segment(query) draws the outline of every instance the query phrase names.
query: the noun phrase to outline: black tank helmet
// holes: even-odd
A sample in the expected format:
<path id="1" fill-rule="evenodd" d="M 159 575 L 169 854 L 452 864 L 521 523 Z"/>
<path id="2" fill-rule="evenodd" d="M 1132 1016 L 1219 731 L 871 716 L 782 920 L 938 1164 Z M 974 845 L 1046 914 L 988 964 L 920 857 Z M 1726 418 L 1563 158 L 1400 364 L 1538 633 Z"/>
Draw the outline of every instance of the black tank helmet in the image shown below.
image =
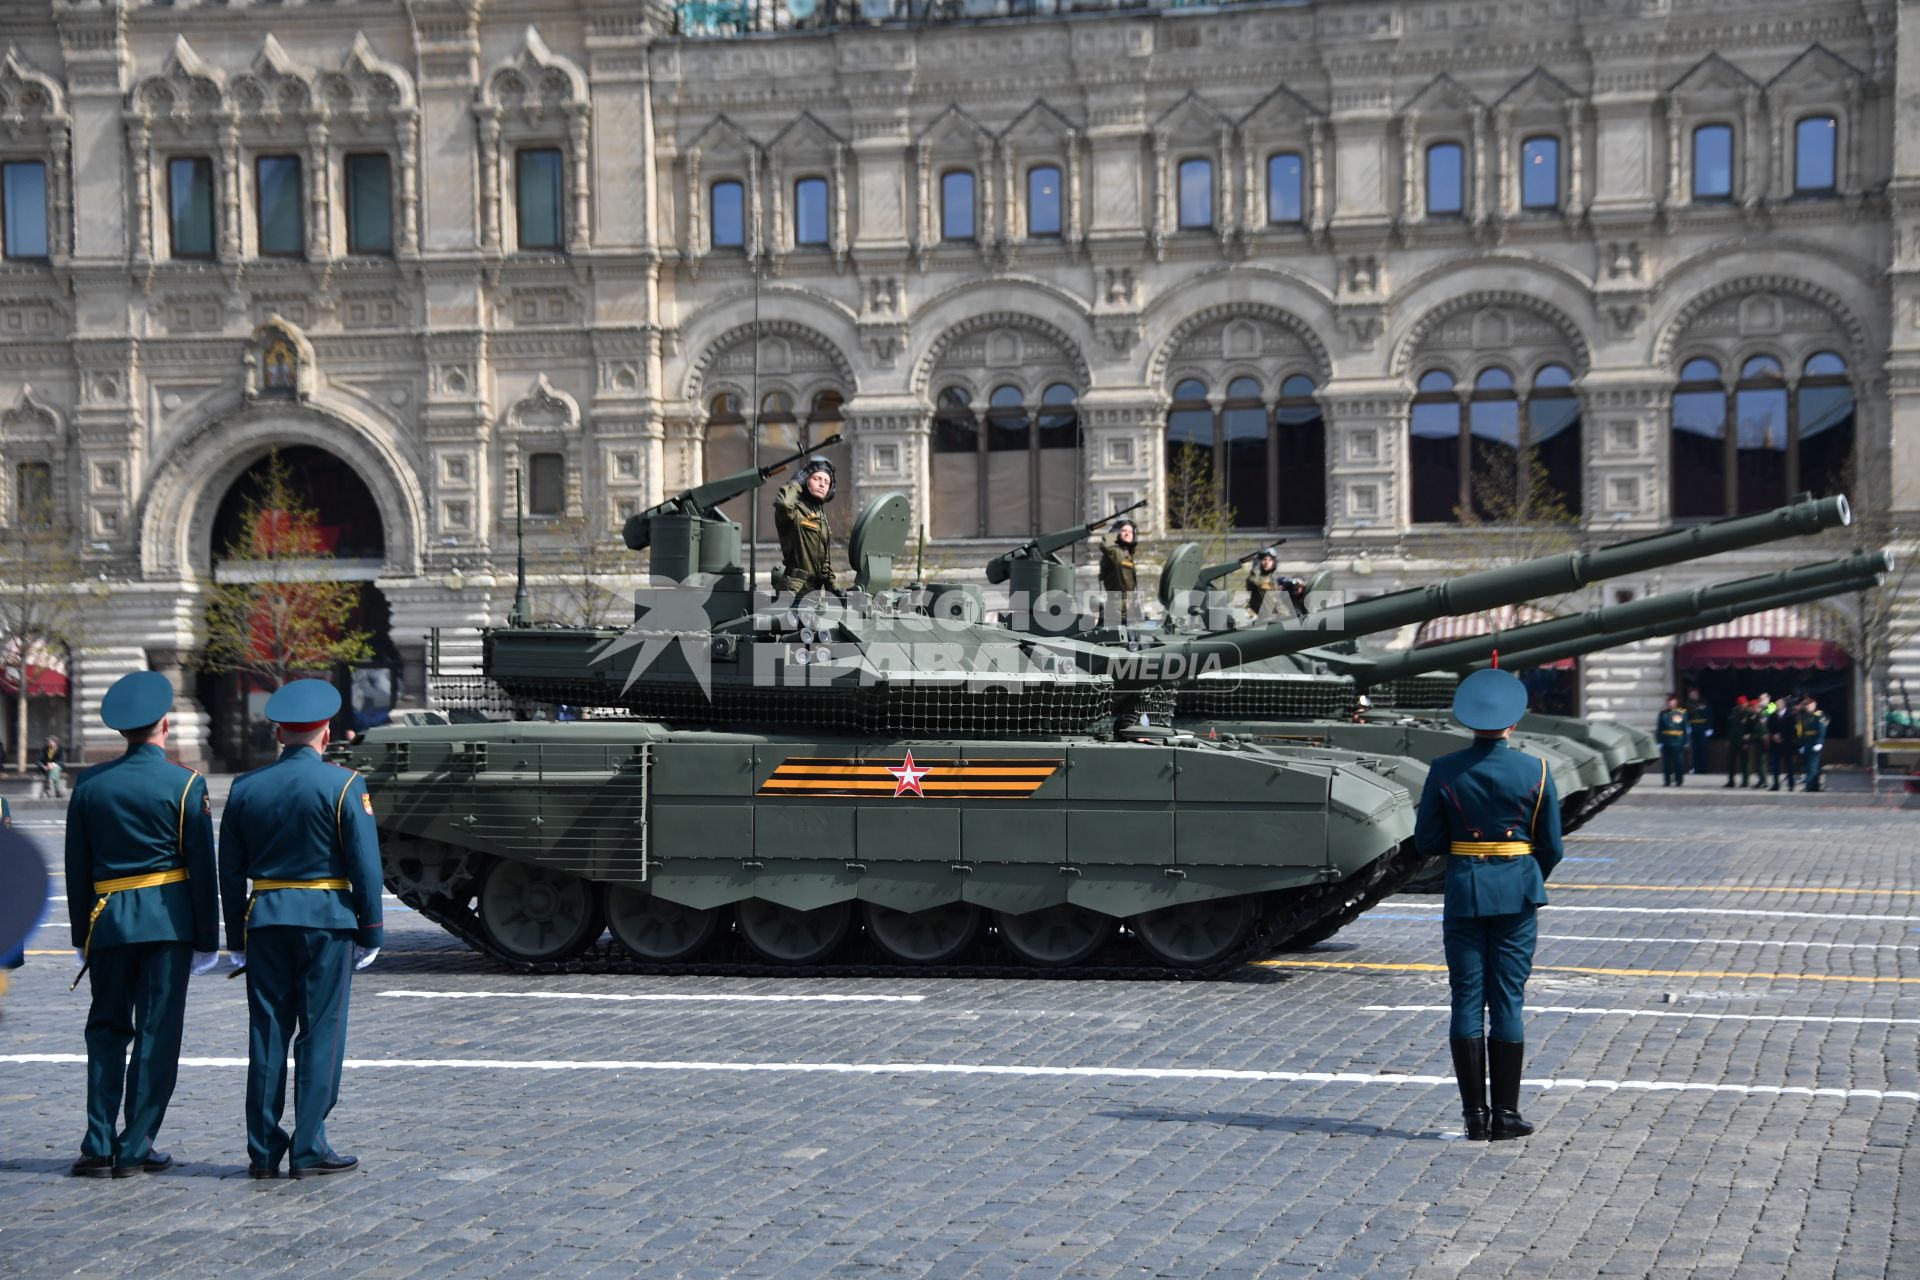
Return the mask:
<path id="1" fill-rule="evenodd" d="M 830 483 L 828 493 L 822 502 L 831 501 L 837 493 L 837 473 L 831 461 L 823 455 L 816 454 L 809 458 L 800 472 L 799 479 L 804 491 L 807 480 L 815 473 L 824 471 L 829 477 Z"/>

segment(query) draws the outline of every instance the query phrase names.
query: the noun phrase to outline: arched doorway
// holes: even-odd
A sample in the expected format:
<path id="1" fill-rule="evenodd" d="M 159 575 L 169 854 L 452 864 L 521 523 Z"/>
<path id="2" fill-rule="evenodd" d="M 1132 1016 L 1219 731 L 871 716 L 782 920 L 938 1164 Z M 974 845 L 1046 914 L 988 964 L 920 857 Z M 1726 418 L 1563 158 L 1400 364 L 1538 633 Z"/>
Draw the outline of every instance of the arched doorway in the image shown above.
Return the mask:
<path id="1" fill-rule="evenodd" d="M 308 674 L 331 679 L 342 691 L 344 707 L 334 726 L 336 739 L 384 723 L 399 693 L 400 656 L 391 636 L 389 603 L 375 583 L 386 560 L 386 537 L 376 501 L 361 474 L 338 456 L 314 446 L 294 445 L 261 454 L 219 495 L 211 523 L 208 552 L 220 613 L 209 615 L 209 650 L 215 646 L 214 629 L 222 629 L 229 668 L 238 647 L 251 658 L 241 670 L 202 670 L 196 693 L 210 716 L 212 753 L 229 769 L 248 769 L 267 762 L 275 753 L 272 730 L 262 713 L 277 679 L 262 669 L 286 652 L 312 652 L 316 637 L 366 636 L 366 652 L 354 661 L 328 661 L 288 675 Z"/>

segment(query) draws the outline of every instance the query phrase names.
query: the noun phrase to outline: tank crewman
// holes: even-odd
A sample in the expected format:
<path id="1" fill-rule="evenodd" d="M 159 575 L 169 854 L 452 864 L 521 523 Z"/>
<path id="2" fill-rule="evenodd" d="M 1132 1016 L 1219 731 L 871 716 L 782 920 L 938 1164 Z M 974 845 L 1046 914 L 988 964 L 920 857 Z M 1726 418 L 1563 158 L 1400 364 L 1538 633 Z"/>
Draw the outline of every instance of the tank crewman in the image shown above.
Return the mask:
<path id="1" fill-rule="evenodd" d="M 189 974 L 209 972 L 217 962 L 219 917 L 211 808 L 205 780 L 196 771 L 168 760 L 165 753 L 174 690 L 164 674 L 134 672 L 117 680 L 102 699 L 101 719 L 127 741 L 124 755 L 88 770 L 75 786 L 68 810 L 65 859 L 72 938 L 81 972 L 90 976 L 91 1002 L 85 1033 L 88 1056 L 87 1129 L 72 1174 L 85 1178 L 125 1177 L 168 1169 L 173 1158 L 153 1147 L 176 1082 Z M 125 1126 L 114 1132 L 123 1099 Z"/>
<path id="2" fill-rule="evenodd" d="M 1122 517 L 1109 528 L 1114 537 L 1103 546 L 1099 568 L 1099 581 L 1107 597 L 1101 613 L 1104 625 L 1120 625 L 1141 620 L 1137 608 L 1137 575 L 1135 559 L 1138 549 L 1136 524 L 1129 518 Z"/>
<path id="3" fill-rule="evenodd" d="M 1769 751 L 1772 776 L 1771 791 L 1779 792 L 1782 773 L 1786 774 L 1788 789 L 1791 793 L 1797 783 L 1799 755 L 1795 738 L 1795 714 L 1797 710 L 1796 700 L 1790 697 L 1773 705 L 1773 710 L 1768 719 Z"/>
<path id="4" fill-rule="evenodd" d="M 836 579 L 830 563 L 831 529 L 825 508 L 837 492 L 837 475 L 829 459 L 817 454 L 809 459 L 797 479 L 778 490 L 774 505 L 775 526 L 783 558 L 779 584 L 785 590 L 797 596 L 815 590 L 836 588 Z"/>
<path id="5" fill-rule="evenodd" d="M 1269 595 L 1275 588 L 1274 577 L 1277 565 L 1275 550 L 1270 547 L 1261 550 L 1249 569 L 1245 583 L 1248 594 L 1247 607 L 1256 618 L 1260 616 L 1263 606 Z"/>
<path id="6" fill-rule="evenodd" d="M 236 779 L 221 825 L 220 864 L 229 952 L 237 969 L 247 972 L 250 1056 L 245 1108 L 250 1177 L 274 1178 L 284 1154 L 293 1178 L 349 1171 L 358 1159 L 336 1153 L 326 1139 L 325 1119 L 337 1101 L 344 1053 L 351 973 L 372 963 L 382 941 L 382 875 L 371 799 L 360 774 L 321 759 L 342 698 L 329 682 L 304 678 L 275 691 L 264 710 L 283 749 L 277 761 Z M 297 1028 L 295 1122 L 291 1140 L 282 1128 L 288 1043 Z"/>
<path id="7" fill-rule="evenodd" d="M 1677 695 L 1669 694 L 1665 709 L 1660 712 L 1656 721 L 1656 736 L 1661 752 L 1663 767 L 1663 786 L 1676 786 L 1684 784 L 1689 729 L 1687 713 L 1680 705 Z"/>
<path id="8" fill-rule="evenodd" d="M 1769 695 L 1763 690 L 1749 704 L 1749 718 L 1747 726 L 1747 754 L 1754 774 L 1753 787 L 1760 788 L 1766 786 L 1768 773 L 1769 718 L 1773 705 Z"/>
<path id="9" fill-rule="evenodd" d="M 1747 696 L 1739 695 L 1728 715 L 1726 742 L 1728 751 L 1726 788 L 1745 787 L 1749 784 L 1751 776 L 1748 751 L 1750 724 L 1752 713 Z M 1740 780 L 1736 785 L 1735 774 L 1740 774 Z"/>
<path id="10" fill-rule="evenodd" d="M 1507 738 L 1527 709 L 1526 687 L 1510 672 L 1495 668 L 1472 673 L 1457 686 L 1452 712 L 1476 739 L 1470 748 L 1438 757 L 1431 766 L 1418 809 L 1414 843 L 1422 854 L 1446 858 L 1443 934 L 1452 998 L 1450 1045 L 1461 1092 L 1467 1139 L 1500 1140 L 1522 1137 L 1534 1131 L 1517 1110 L 1524 1046 L 1522 1008 L 1535 948 L 1537 907 L 1546 903 L 1545 880 L 1563 856 L 1561 822 L 1557 793 L 1544 761 L 1511 748 Z"/>
<path id="11" fill-rule="evenodd" d="M 1818 708 L 1816 699 L 1809 696 L 1804 701 L 1795 719 L 1795 739 L 1797 748 L 1804 765 L 1805 791 L 1810 793 L 1823 791 L 1821 781 L 1823 748 L 1828 734 L 1829 718 Z"/>
<path id="12" fill-rule="evenodd" d="M 1704 773 L 1709 742 L 1714 735 L 1712 708 L 1702 697 L 1698 688 L 1689 689 L 1686 706 L 1690 741 L 1691 771 L 1696 774 Z"/>

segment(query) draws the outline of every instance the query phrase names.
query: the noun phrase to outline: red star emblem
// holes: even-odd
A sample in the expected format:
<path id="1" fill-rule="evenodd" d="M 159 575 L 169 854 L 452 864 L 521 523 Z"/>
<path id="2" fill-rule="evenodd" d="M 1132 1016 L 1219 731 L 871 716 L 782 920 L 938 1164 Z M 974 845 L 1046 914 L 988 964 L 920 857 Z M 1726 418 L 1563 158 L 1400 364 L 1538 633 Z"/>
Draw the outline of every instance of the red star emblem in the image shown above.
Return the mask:
<path id="1" fill-rule="evenodd" d="M 924 767 L 916 768 L 910 749 L 900 767 L 888 767 L 886 771 L 896 780 L 896 790 L 894 794 L 896 798 L 909 792 L 924 799 L 921 781 L 931 770 Z"/>

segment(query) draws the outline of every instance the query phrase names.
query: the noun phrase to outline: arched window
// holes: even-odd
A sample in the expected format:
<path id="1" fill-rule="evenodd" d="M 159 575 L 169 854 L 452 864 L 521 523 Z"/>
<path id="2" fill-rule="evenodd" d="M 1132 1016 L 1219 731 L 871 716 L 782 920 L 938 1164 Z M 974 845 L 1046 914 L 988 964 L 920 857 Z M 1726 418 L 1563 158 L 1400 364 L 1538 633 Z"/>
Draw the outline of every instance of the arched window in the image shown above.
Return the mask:
<path id="1" fill-rule="evenodd" d="M 1034 433 L 1033 503 L 1038 515 L 1037 528 L 1043 530 L 1063 528 L 1085 518 L 1081 513 L 1079 448 L 1080 432 L 1076 390 L 1064 383 L 1054 383 L 1043 390 Z"/>
<path id="2" fill-rule="evenodd" d="M 560 149 L 543 147 L 518 150 L 515 155 L 515 213 L 518 247 L 524 251 L 557 251 L 565 248 L 565 167 Z M 264 223 L 261 235 L 266 236 Z"/>
<path id="3" fill-rule="evenodd" d="M 1454 217 L 1464 212 L 1463 148 L 1459 143 L 1443 142 L 1428 146 L 1426 153 L 1426 213 L 1428 217 Z"/>
<path id="4" fill-rule="evenodd" d="M 0 162 L 0 253 L 8 260 L 46 260 L 49 256 L 49 229 L 50 221 L 45 162 L 38 159 Z"/>
<path id="5" fill-rule="evenodd" d="M 51 464 L 44 462 L 23 462 L 16 468 L 15 517 L 19 526 L 33 528 L 47 528 L 54 524 L 53 474 Z"/>
<path id="6" fill-rule="evenodd" d="M 745 213 L 743 184 L 735 180 L 720 180 L 710 186 L 710 242 L 713 249 L 743 249 L 745 245 Z"/>
<path id="7" fill-rule="evenodd" d="M 1855 470 L 1853 466 L 1855 398 L 1845 361 L 1833 352 L 1820 352 L 1806 360 L 1797 390 L 1795 419 L 1796 445 L 1793 460 L 1797 466 L 1788 487 L 1791 492 L 1806 490 L 1821 496 L 1843 493 L 1854 487 Z"/>
<path id="8" fill-rule="evenodd" d="M 1728 399 L 1719 364 L 1711 359 L 1697 358 L 1684 363 L 1672 403 L 1672 510 L 1675 518 L 1715 518 L 1728 511 L 1727 421 Z"/>
<path id="9" fill-rule="evenodd" d="M 938 393 L 933 425 L 930 488 L 932 534 L 937 538 L 978 537 L 984 527 L 981 433 L 967 390 L 949 386 Z"/>
<path id="10" fill-rule="evenodd" d="M 1539 213 L 1557 211 L 1560 206 L 1560 141 L 1555 136 L 1536 136 L 1522 142 L 1520 161 L 1521 165 L 1520 183 L 1521 209 Z"/>
<path id="11" fill-rule="evenodd" d="M 527 516 L 548 518 L 559 517 L 565 513 L 566 495 L 564 459 L 561 453 L 545 452 L 532 454 L 528 459 L 526 507 Z"/>
<path id="12" fill-rule="evenodd" d="M 1534 375 L 1531 392 L 1525 404 L 1525 428 L 1529 447 L 1530 482 L 1519 496 L 1528 515 L 1536 502 L 1550 502 L 1567 514 L 1577 516 L 1583 511 L 1583 450 L 1580 401 L 1572 386 L 1572 373 L 1565 365 L 1549 364 Z"/>
<path id="13" fill-rule="evenodd" d="M 1477 519 L 1511 523 L 1517 516 L 1516 505 L 1523 481 L 1519 402 L 1512 375 L 1502 368 L 1490 367 L 1477 374 L 1469 401 L 1468 416 L 1469 453 L 1465 463 L 1469 480 L 1463 508 L 1471 509 Z"/>
<path id="14" fill-rule="evenodd" d="M 703 456 L 703 475 L 710 480 L 741 472 L 749 466 L 751 451 L 748 438 L 742 397 L 732 392 L 722 390 L 709 397 Z M 744 499 L 737 498 L 721 507 L 722 512 L 737 521 L 745 523 L 747 510 Z"/>
<path id="15" fill-rule="evenodd" d="M 1794 190 L 1795 195 L 1832 194 L 1836 187 L 1837 120 L 1832 115 L 1819 115 L 1799 119 L 1795 129 Z"/>
<path id="16" fill-rule="evenodd" d="M 1461 439 L 1461 404 L 1452 375 L 1443 370 L 1432 370 L 1420 376 L 1410 412 L 1411 519 L 1416 523 L 1443 523 L 1453 521 L 1461 504 L 1463 473 L 1460 463 Z"/>
<path id="17" fill-rule="evenodd" d="M 966 170 L 953 170 L 941 175 L 941 239 L 947 241 L 969 242 L 976 239 L 976 217 L 975 174 Z"/>
<path id="18" fill-rule="evenodd" d="M 1209 159 L 1194 158 L 1181 161 L 1177 171 L 1178 223 L 1181 230 L 1199 230 L 1212 228 L 1214 221 L 1213 165 Z"/>
<path id="19" fill-rule="evenodd" d="M 1260 382 L 1250 377 L 1238 377 L 1229 382 L 1220 416 L 1219 454 L 1224 464 L 1224 496 L 1234 515 L 1235 528 L 1267 528 L 1272 526 L 1273 510 L 1270 438 L 1271 425 Z"/>
<path id="20" fill-rule="evenodd" d="M 1325 524 L 1325 428 L 1312 377 L 1293 375 L 1283 380 L 1275 415 L 1272 455 L 1275 476 L 1273 528 L 1323 528 Z"/>
<path id="21" fill-rule="evenodd" d="M 1286 152 L 1272 155 L 1268 161 L 1267 173 L 1268 221 L 1274 225 L 1292 225 L 1304 222 L 1304 164 L 1302 154 L 1295 152 Z"/>
<path id="22" fill-rule="evenodd" d="M 1030 238 L 1058 237 L 1062 235 L 1062 189 L 1060 169 L 1053 166 L 1036 166 L 1028 171 L 1027 232 Z"/>
<path id="23" fill-rule="evenodd" d="M 1031 423 L 1020 389 L 1004 384 L 991 392 L 987 417 L 987 470 L 986 474 L 987 520 L 985 532 L 989 537 L 1024 536 L 1032 530 L 1032 514 L 1026 477 L 1032 443 Z"/>
<path id="24" fill-rule="evenodd" d="M 1206 385 L 1197 379 L 1185 379 L 1176 385 L 1169 414 L 1166 444 L 1167 508 L 1170 525 L 1175 528 L 1202 528 L 1218 520 L 1224 497 L 1216 488 L 1215 423 Z"/>
<path id="25" fill-rule="evenodd" d="M 828 183 L 824 178 L 810 177 L 797 180 L 794 189 L 794 245 L 805 247 L 827 245 L 829 238 L 828 199 Z"/>
<path id="26" fill-rule="evenodd" d="M 1734 410 L 1737 485 L 1733 510 L 1737 513 L 1765 510 L 1783 504 L 1787 494 L 1787 460 L 1790 444 L 1789 401 L 1784 368 L 1779 360 L 1771 356 L 1756 356 L 1745 361 L 1735 392 Z"/>
<path id="27" fill-rule="evenodd" d="M 1733 129 L 1728 124 L 1706 124 L 1695 128 L 1693 138 L 1692 197 L 1695 202 L 1726 202 L 1732 200 L 1734 176 Z"/>

